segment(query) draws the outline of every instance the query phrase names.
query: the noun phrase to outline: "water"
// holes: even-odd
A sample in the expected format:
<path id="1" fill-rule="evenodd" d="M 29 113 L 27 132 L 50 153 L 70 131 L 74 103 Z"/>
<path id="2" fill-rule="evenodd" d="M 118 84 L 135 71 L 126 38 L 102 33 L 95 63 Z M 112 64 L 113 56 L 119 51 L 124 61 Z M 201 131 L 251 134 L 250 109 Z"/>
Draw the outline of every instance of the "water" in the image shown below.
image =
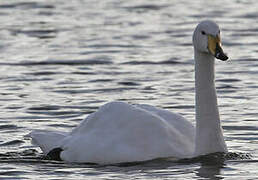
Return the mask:
<path id="1" fill-rule="evenodd" d="M 197 0 L 193 2 L 178 0 L 171 1 L 167 0 L 158 1 L 136 0 L 128 1 L 110 0 L 102 1 L 78 0 L 70 1 L 52 0 L 48 1 L 10 0 L 1 0 L 0 5 L 0 105 L 1 109 L 0 124 L 0 178 L 7 179 L 76 179 L 203 179 L 207 178 L 216 179 L 254 179 L 258 174 L 257 170 L 258 140 L 258 125 L 257 121 L 258 111 L 258 59 L 257 41 L 258 29 L 258 23 L 257 2 L 253 0 L 211 1 Z M 204 19 L 213 19 L 221 26 L 223 46 L 232 61 L 225 62 L 216 62 L 216 70 L 217 86 L 221 116 L 225 139 L 230 152 L 237 153 L 252 154 L 252 159 L 233 159 L 222 162 L 207 163 L 211 160 L 177 162 L 166 160 L 160 160 L 137 164 L 109 166 L 66 164 L 42 159 L 41 150 L 31 145 L 30 140 L 24 137 L 32 130 L 43 129 L 69 131 L 89 114 L 108 101 L 119 100 L 131 103 L 146 103 L 178 112 L 194 123 L 194 82 L 193 49 L 191 43 L 192 33 L 197 23 Z"/>

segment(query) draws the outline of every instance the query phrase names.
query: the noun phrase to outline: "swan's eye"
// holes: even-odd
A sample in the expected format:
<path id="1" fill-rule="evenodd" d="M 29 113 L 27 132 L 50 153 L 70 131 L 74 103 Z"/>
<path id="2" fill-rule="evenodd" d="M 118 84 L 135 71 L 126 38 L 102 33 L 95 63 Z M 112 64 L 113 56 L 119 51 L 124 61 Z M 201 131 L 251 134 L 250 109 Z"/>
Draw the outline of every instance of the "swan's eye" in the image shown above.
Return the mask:
<path id="1" fill-rule="evenodd" d="M 203 35 L 206 35 L 205 31 L 201 31 L 202 36 Z"/>

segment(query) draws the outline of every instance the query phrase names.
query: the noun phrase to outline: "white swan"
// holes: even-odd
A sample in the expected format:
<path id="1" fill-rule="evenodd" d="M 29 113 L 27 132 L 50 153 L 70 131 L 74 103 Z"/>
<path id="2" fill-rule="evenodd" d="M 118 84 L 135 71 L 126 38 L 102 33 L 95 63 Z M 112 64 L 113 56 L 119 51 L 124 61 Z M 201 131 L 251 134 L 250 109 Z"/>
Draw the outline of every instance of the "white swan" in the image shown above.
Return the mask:
<path id="1" fill-rule="evenodd" d="M 85 162 L 102 164 L 152 160 L 156 158 L 169 157 L 184 158 L 207 154 L 215 152 L 227 152 L 227 148 L 223 136 L 217 103 L 216 91 L 214 81 L 214 57 L 223 60 L 229 59 L 224 53 L 221 47 L 220 38 L 220 31 L 218 25 L 212 21 L 202 21 L 196 28 L 193 35 L 195 66 L 196 106 L 196 128 L 181 115 L 148 105 L 132 105 L 122 102 L 111 102 L 104 105 L 96 112 L 91 114 L 77 127 L 69 133 L 42 131 L 35 131 L 30 133 L 33 142 L 40 147 L 45 155 L 49 154 L 51 156 L 68 162 L 85 163 Z"/>

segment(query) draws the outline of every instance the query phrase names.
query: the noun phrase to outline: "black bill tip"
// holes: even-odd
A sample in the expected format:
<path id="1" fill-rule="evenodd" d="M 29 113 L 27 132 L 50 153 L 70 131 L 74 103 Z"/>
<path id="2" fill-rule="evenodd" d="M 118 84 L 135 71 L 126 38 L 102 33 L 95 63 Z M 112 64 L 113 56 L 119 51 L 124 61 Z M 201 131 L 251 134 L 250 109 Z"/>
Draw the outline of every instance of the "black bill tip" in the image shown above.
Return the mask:
<path id="1" fill-rule="evenodd" d="M 228 60 L 228 56 L 223 52 L 223 50 L 219 44 L 217 42 L 216 46 L 215 55 L 216 58 L 221 60 L 224 61 Z"/>

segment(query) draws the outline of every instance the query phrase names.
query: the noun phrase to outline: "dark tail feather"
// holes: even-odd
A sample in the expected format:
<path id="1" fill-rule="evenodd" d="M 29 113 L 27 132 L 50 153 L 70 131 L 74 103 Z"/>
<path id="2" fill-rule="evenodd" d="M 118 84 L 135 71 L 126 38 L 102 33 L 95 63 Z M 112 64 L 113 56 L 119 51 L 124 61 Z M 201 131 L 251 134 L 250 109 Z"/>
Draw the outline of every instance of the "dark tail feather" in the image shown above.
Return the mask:
<path id="1" fill-rule="evenodd" d="M 61 157 L 60 159 L 60 153 L 64 150 L 60 148 L 56 148 L 52 149 L 47 155 L 46 158 L 51 160 L 62 161 Z"/>

